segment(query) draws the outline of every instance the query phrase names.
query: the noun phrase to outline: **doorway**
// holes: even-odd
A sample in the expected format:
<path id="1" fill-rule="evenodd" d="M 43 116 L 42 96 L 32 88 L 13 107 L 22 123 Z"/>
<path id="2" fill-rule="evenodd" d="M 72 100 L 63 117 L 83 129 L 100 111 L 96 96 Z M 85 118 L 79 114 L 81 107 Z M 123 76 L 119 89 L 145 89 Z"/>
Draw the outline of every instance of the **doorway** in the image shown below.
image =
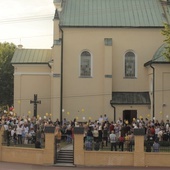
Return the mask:
<path id="1" fill-rule="evenodd" d="M 129 121 L 128 122 L 130 125 L 133 121 L 133 118 L 137 119 L 137 110 L 124 110 L 123 113 L 123 122 L 125 121 Z"/>

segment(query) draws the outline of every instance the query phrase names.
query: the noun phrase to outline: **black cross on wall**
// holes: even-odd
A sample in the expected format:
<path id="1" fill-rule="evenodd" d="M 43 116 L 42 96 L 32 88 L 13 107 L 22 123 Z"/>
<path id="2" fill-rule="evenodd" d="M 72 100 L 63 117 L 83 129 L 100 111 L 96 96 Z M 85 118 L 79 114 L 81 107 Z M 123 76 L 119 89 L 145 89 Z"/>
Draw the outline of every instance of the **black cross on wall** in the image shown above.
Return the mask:
<path id="1" fill-rule="evenodd" d="M 34 117 L 37 117 L 37 104 L 41 104 L 41 101 L 39 100 L 37 100 L 37 94 L 34 94 L 34 100 L 30 100 L 30 104 L 34 104 Z"/>

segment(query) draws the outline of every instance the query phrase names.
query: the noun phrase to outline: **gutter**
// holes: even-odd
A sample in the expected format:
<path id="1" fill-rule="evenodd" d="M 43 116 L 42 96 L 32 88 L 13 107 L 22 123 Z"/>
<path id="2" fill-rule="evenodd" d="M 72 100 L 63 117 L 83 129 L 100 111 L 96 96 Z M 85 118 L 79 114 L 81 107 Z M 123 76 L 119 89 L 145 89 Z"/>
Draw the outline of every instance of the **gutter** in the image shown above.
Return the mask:
<path id="1" fill-rule="evenodd" d="M 59 25 L 59 29 L 60 29 L 62 33 L 61 42 L 61 74 L 60 89 L 60 120 L 61 126 L 62 124 L 63 120 L 62 122 L 63 118 L 62 112 L 63 106 L 63 46 L 64 34 L 62 29 Z"/>
<path id="2" fill-rule="evenodd" d="M 114 120 L 116 123 L 116 108 L 111 102 L 110 100 L 110 103 L 114 110 Z"/>
<path id="3" fill-rule="evenodd" d="M 155 69 L 152 65 L 151 63 L 150 66 L 153 70 L 153 85 L 152 89 L 153 87 L 153 92 L 152 96 L 153 98 L 153 102 L 152 106 L 153 112 L 152 118 L 156 117 L 155 116 Z M 154 122 L 154 119 L 153 120 Z"/>

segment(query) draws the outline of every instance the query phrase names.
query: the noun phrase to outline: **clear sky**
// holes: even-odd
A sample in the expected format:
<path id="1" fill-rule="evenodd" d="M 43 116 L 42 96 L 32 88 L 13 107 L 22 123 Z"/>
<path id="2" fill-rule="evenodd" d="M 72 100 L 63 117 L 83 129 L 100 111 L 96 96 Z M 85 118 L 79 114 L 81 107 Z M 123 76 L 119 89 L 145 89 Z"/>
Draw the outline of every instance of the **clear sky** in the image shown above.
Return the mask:
<path id="1" fill-rule="evenodd" d="M 55 9 L 55 8 L 53 4 L 53 0 L 0 0 L 0 41 L 1 43 L 6 42 L 13 43 L 16 45 L 22 44 L 24 49 L 25 48 L 31 48 L 36 49 L 40 48 L 49 49 L 53 44 L 53 20 Z"/>

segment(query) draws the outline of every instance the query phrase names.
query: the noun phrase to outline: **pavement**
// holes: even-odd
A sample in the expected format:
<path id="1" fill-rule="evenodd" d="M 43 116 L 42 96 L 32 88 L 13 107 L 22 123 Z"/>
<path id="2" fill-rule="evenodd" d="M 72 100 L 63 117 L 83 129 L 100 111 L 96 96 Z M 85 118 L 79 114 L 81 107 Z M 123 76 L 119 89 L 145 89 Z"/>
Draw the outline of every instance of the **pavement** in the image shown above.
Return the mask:
<path id="1" fill-rule="evenodd" d="M 0 162 L 0 170 L 77 170 L 75 169 L 80 170 L 109 170 L 113 169 L 111 170 L 147 170 L 145 169 L 150 170 L 169 170 L 170 168 L 170 167 L 165 168 L 163 167 L 103 167 L 105 166 L 101 167 L 84 167 L 80 166 L 82 167 L 77 166 L 73 167 L 63 167 L 57 166 L 57 167 L 53 165 L 49 166 L 33 165 L 14 163 Z"/>

